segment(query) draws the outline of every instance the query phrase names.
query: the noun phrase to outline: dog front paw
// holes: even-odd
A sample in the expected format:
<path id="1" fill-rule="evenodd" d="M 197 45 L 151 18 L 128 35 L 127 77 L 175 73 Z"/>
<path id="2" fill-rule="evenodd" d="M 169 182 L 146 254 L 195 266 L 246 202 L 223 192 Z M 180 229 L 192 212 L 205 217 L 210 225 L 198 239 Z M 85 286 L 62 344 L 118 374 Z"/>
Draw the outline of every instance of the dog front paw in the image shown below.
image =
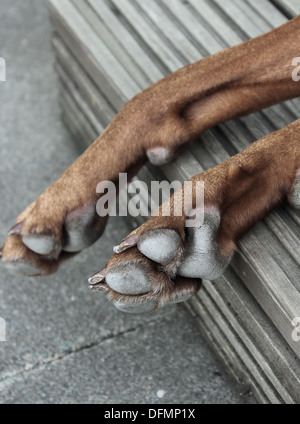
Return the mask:
<path id="1" fill-rule="evenodd" d="M 14 273 L 26 276 L 46 275 L 55 272 L 62 261 L 93 244 L 101 235 L 105 226 L 106 219 L 97 216 L 95 204 L 87 199 L 77 199 L 73 196 L 66 194 L 57 184 L 53 184 L 17 218 L 16 223 L 10 231 L 1 251 L 2 261 L 8 270 Z"/>
<path id="2" fill-rule="evenodd" d="M 124 312 L 131 313 L 141 313 L 152 312 L 170 303 L 176 303 L 181 302 L 190 298 L 201 289 L 201 280 L 184 278 L 179 276 L 172 276 L 156 263 L 150 260 L 145 256 L 136 248 L 132 248 L 129 252 L 125 252 L 113 256 L 109 262 L 106 269 L 96 274 L 89 280 L 90 288 L 94 291 L 104 291 L 108 293 L 108 298 L 114 305 L 118 309 Z"/>
<path id="3" fill-rule="evenodd" d="M 217 235 L 221 218 L 218 209 L 214 207 L 205 207 L 204 212 L 204 219 L 202 225 L 195 227 L 186 227 L 184 219 L 177 217 L 151 217 L 149 221 L 132 234 L 113 250 L 117 253 L 109 261 L 106 269 L 96 274 L 89 281 L 92 291 L 104 291 L 108 293 L 108 297 L 118 309 L 125 312 L 134 313 L 150 312 L 161 308 L 168 304 L 177 303 L 190 299 L 200 290 L 202 279 L 214 279 L 221 275 L 231 260 L 232 252 L 225 257 L 221 253 L 217 240 Z"/>
<path id="4" fill-rule="evenodd" d="M 299 171 L 295 174 L 293 167 L 278 168 L 276 152 L 270 146 L 285 140 L 285 130 L 272 134 L 253 144 L 247 149 L 229 160 L 191 179 L 192 188 L 186 188 L 186 184 L 161 206 L 149 220 L 123 241 L 114 249 L 115 254 L 108 263 L 105 270 L 97 274 L 89 280 L 91 289 L 106 291 L 110 300 L 120 309 L 127 312 L 148 312 L 161 308 L 167 304 L 186 300 L 195 294 L 200 288 L 202 279 L 213 280 L 222 275 L 232 258 L 238 241 L 258 222 L 284 200 L 288 199 L 293 206 L 299 207 Z M 198 206 L 197 182 L 202 183 L 204 188 L 202 207 Z M 194 213 L 196 219 L 192 226 L 190 220 Z M 190 193 L 190 200 L 186 203 L 185 195 Z M 164 215 L 163 210 L 172 211 L 168 216 Z M 189 210 L 186 214 L 186 205 Z"/>

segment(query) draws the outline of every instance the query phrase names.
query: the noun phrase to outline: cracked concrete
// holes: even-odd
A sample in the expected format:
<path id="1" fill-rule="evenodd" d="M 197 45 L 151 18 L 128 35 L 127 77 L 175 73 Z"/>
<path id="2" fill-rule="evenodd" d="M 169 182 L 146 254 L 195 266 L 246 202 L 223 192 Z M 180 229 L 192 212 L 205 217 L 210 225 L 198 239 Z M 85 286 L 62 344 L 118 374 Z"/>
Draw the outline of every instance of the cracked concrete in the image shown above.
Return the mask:
<path id="1" fill-rule="evenodd" d="M 101 294 L 90 293 L 86 279 L 104 266 L 114 247 L 130 231 L 122 220 L 111 219 L 104 235 L 96 245 L 66 263 L 55 276 L 24 279 L 10 275 L 1 267 L 0 280 L 0 316 L 6 319 L 7 341 L 0 344 L 0 403 L 185 403 L 243 403 L 254 402 L 251 397 L 241 395 L 201 337 L 194 321 L 182 306 L 175 305 L 154 315 L 132 316 L 123 314 L 114 309 Z M 0 244 L 4 241 L 7 230 L 13 225 L 16 215 L 40 194 L 81 152 L 62 124 L 57 99 L 57 83 L 53 67 L 54 59 L 50 44 L 50 30 L 45 0 L 1 0 L 0 31 L 0 55 L 7 60 L 7 81 L 0 83 L 1 100 L 0 107 L 0 183 L 1 201 Z"/>
<path id="2" fill-rule="evenodd" d="M 52 364 L 54 362 L 59 361 L 63 359 L 69 355 L 90 349 L 106 341 L 116 337 L 119 337 L 137 330 L 143 326 L 138 324 L 136 327 L 127 329 L 126 331 L 121 332 L 117 334 L 111 334 L 104 338 L 92 341 L 86 344 L 70 347 L 70 349 L 65 351 L 61 353 L 55 353 L 51 356 L 42 358 L 40 362 L 29 364 L 28 362 L 25 366 L 15 370 L 16 371 L 10 372 L 2 373 L 0 380 L 0 394 L 1 392 L 1 383 L 5 383 L 3 384 L 6 385 L 7 381 L 23 375 L 32 371 L 35 371 L 42 368 L 46 365 Z"/>
<path id="3" fill-rule="evenodd" d="M 188 316 L 182 322 L 181 329 L 184 334 L 180 351 L 176 341 L 178 336 L 178 326 L 174 318 L 178 311 L 174 311 L 171 315 L 158 322 L 151 322 L 132 331 L 106 340 L 93 347 L 69 354 L 61 360 L 42 366 L 38 369 L 4 381 L 0 385 L 0 392 L 16 404 L 21 398 L 23 403 L 48 403 L 50 398 L 53 403 L 101 403 L 105 404 L 114 403 L 131 403 L 138 404 L 151 403 L 155 404 L 162 403 L 170 404 L 179 403 L 228 403 L 231 389 L 222 372 L 217 367 L 213 355 L 206 356 L 202 348 L 195 351 L 193 342 L 195 333 Z M 238 397 L 234 400 L 238 403 L 244 402 L 247 397 Z M 178 364 L 178 357 L 179 353 L 181 358 Z"/>
<path id="4" fill-rule="evenodd" d="M 0 394 L 1 392 L 1 383 L 4 383 L 4 386 L 6 386 L 9 380 L 15 379 L 17 377 L 22 376 L 32 371 L 44 368 L 45 365 L 48 365 L 61 360 L 72 354 L 84 351 L 92 348 L 99 345 L 104 342 L 113 338 L 121 336 L 135 331 L 142 326 L 136 326 L 135 328 L 129 329 L 120 333 L 116 334 L 112 334 L 99 340 L 91 341 L 87 344 L 80 345 L 71 347 L 70 349 L 64 352 L 60 353 L 56 353 L 49 357 L 42 358 L 41 362 L 37 362 L 32 364 L 27 364 L 23 367 L 10 373 L 7 372 L 2 374 L 0 378 Z"/>

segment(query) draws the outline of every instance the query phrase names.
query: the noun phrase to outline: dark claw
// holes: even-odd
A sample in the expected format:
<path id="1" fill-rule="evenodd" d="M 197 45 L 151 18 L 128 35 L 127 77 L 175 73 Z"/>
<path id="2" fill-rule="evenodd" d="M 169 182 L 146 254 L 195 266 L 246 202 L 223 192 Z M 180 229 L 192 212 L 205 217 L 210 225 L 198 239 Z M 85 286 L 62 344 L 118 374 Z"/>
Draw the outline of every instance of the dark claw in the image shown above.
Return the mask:
<path id="1" fill-rule="evenodd" d="M 108 286 L 104 283 L 99 283 L 98 284 L 90 285 L 89 288 L 91 291 L 109 291 L 109 290 Z"/>

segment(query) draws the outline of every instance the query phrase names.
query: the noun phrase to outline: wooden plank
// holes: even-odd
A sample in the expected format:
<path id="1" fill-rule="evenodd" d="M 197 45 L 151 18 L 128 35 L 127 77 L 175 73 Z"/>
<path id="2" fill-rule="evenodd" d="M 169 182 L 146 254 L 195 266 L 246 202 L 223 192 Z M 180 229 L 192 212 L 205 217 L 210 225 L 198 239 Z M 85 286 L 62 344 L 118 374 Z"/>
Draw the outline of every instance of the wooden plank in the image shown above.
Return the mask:
<path id="1" fill-rule="evenodd" d="M 89 60 L 84 64 L 90 68 L 90 75 L 96 75 L 97 79 L 97 83 L 101 85 L 106 95 L 110 98 L 113 105 L 119 110 L 126 101 L 135 95 L 139 90 L 133 79 L 115 58 L 107 47 L 90 27 L 87 22 L 72 3 L 68 1 L 62 2 L 58 0 L 51 0 L 50 7 L 56 18 L 53 22 L 58 31 L 63 34 L 63 38 L 72 49 L 72 38 L 69 34 L 76 34 L 77 42 L 76 48 L 77 52 L 76 57 L 82 62 L 82 57 L 88 56 Z M 114 85 L 114 90 L 106 92 L 106 87 L 109 87 L 108 82 L 110 79 L 110 86 Z"/>
<path id="2" fill-rule="evenodd" d="M 78 108 L 70 101 L 70 97 L 64 94 L 64 90 L 61 86 L 61 93 L 59 101 L 62 109 L 62 119 L 74 137 L 76 142 L 80 144 L 78 145 L 83 148 L 83 149 L 90 144 L 93 139 L 94 135 L 94 130 L 88 122 L 82 122 L 82 115 Z"/>
<path id="3" fill-rule="evenodd" d="M 101 22 L 101 26 L 106 28 L 108 31 L 129 55 L 131 61 L 139 68 L 141 60 L 144 65 L 142 69 L 143 74 L 147 76 L 149 84 L 154 80 L 159 80 L 165 75 L 153 64 L 153 60 L 151 56 L 135 38 L 128 29 L 125 22 L 120 26 L 120 20 L 121 16 L 117 14 L 111 5 L 102 0 L 89 0 L 88 3 Z"/>
<path id="4" fill-rule="evenodd" d="M 116 113 L 113 107 L 93 82 L 82 70 L 82 68 L 63 43 L 58 37 L 53 37 L 52 43 L 58 63 L 63 63 L 63 67 L 58 68 L 62 70 L 68 75 L 69 83 L 72 82 L 76 83 L 76 87 L 78 91 L 78 95 L 85 100 L 90 106 L 93 112 L 101 123 L 101 130 L 99 126 L 98 136 L 114 117 Z"/>
<path id="5" fill-rule="evenodd" d="M 287 17 L 292 18 L 300 14 L 300 5 L 298 0 L 271 0 L 271 4 L 272 3 L 275 5 L 286 14 Z"/>
<path id="6" fill-rule="evenodd" d="M 246 0 L 247 3 L 254 9 L 256 14 L 257 14 L 272 27 L 276 27 L 281 25 L 285 23 L 286 21 L 286 15 L 285 15 L 276 7 L 268 0 L 262 0 L 258 3 L 257 1 L 253 0 Z"/>
<path id="7" fill-rule="evenodd" d="M 64 90 L 63 82 L 61 80 L 60 91 L 64 95 L 60 97 L 60 101 L 65 115 L 68 110 L 68 124 L 73 124 L 75 131 L 75 136 L 79 135 L 78 136 L 78 140 L 83 146 L 87 147 L 91 142 L 90 140 L 94 140 L 96 132 L 92 125 L 86 118 L 83 113 L 83 110 L 78 107 L 71 95 L 67 90 Z M 71 117 L 76 117 L 76 122 L 71 121 Z"/>
<path id="8" fill-rule="evenodd" d="M 89 25 L 95 32 L 99 38 L 104 44 L 106 46 L 110 46 L 110 51 L 114 51 L 114 55 L 118 60 L 118 64 L 122 66 L 125 71 L 130 75 L 134 75 L 134 82 L 139 86 L 145 86 L 149 85 L 150 81 L 137 65 L 135 61 L 132 61 L 129 55 L 127 50 L 122 47 L 118 41 L 111 33 L 103 24 L 103 20 L 98 17 L 95 12 L 92 8 L 87 8 L 86 3 L 81 0 L 73 0 L 73 4 L 83 17 L 85 18 Z M 103 3 L 102 1 L 101 10 L 101 17 L 103 9 Z"/>
<path id="9" fill-rule="evenodd" d="M 256 361 L 243 344 L 239 343 L 240 339 L 240 335 L 236 331 L 224 318 L 224 316 L 219 308 L 216 308 L 214 300 L 210 297 L 205 287 L 201 294 L 203 301 L 205 304 L 207 312 L 211 316 L 219 316 L 218 329 L 221 330 L 226 337 L 227 338 L 226 343 L 231 345 L 241 359 L 244 365 L 247 369 L 251 369 L 252 378 L 255 382 L 254 384 L 259 386 L 265 394 L 268 394 L 269 401 L 273 404 L 277 404 L 282 403 L 283 399 L 274 392 L 272 386 L 260 367 L 258 367 Z M 288 402 L 291 402 L 291 399 L 288 395 Z"/>
<path id="10" fill-rule="evenodd" d="M 268 394 L 265 394 L 261 388 L 253 378 L 251 371 L 247 369 L 245 365 L 238 356 L 236 356 L 235 352 L 231 347 L 228 341 L 219 329 L 218 322 L 215 322 L 205 307 L 204 304 L 199 301 L 192 300 L 184 303 L 186 307 L 198 324 L 203 336 L 214 350 L 231 375 L 240 386 L 243 391 L 247 392 L 251 391 L 259 403 L 264 404 L 271 403 Z M 217 316 L 216 319 L 224 319 L 221 316 Z M 271 397 L 274 395 L 271 392 Z"/>
<path id="11" fill-rule="evenodd" d="M 299 362 L 295 357 L 291 349 L 288 349 L 288 353 L 286 358 L 286 343 L 282 337 L 274 327 L 273 323 L 268 319 L 256 302 L 251 301 L 251 294 L 244 286 L 239 279 L 230 268 L 220 280 L 205 285 L 207 289 L 220 309 L 231 324 L 233 329 L 238 333 L 241 339 L 253 357 L 256 358 L 257 363 L 264 371 L 266 376 L 287 402 L 290 395 L 296 400 L 299 395 Z M 279 369 L 285 376 L 282 381 L 279 378 Z M 220 285 L 225 286 L 220 290 Z"/>
<path id="12" fill-rule="evenodd" d="M 206 282 L 204 289 L 197 300 L 190 302 L 198 312 L 196 316 L 210 341 L 216 346 L 219 354 L 226 363 L 230 362 L 231 367 L 234 363 L 235 377 L 239 380 L 243 378 L 250 382 L 251 387 L 261 402 L 284 403 L 293 403 L 294 399 L 298 399 L 299 391 L 297 390 L 300 381 L 299 368 L 299 362 L 295 358 L 293 353 L 286 346 L 284 341 L 270 321 L 256 304 L 251 299 L 250 294 L 230 268 L 221 279 L 215 282 Z M 92 116 L 76 107 L 75 123 L 83 116 Z M 73 103 L 77 103 L 78 96 L 72 90 L 66 97 L 73 97 Z M 147 176 L 142 176 L 150 181 L 154 177 L 146 170 Z M 278 378 L 278 363 L 284 378 Z M 72 85 L 67 83 L 65 87 L 66 92 Z M 251 370 L 251 375 L 245 374 L 245 369 Z M 218 323 L 222 322 L 221 329 Z M 211 336 L 213 332 L 215 339 Z"/>
<path id="13" fill-rule="evenodd" d="M 102 133 L 104 128 L 95 115 L 90 109 L 88 104 L 82 98 L 76 88 L 73 82 L 68 78 L 66 73 L 60 65 L 56 63 L 56 70 L 61 78 L 61 82 L 65 85 L 69 92 L 72 93 L 73 99 L 73 103 L 80 105 L 80 109 L 91 125 L 94 131 L 93 132 L 95 136 L 94 141 L 97 136 Z"/>

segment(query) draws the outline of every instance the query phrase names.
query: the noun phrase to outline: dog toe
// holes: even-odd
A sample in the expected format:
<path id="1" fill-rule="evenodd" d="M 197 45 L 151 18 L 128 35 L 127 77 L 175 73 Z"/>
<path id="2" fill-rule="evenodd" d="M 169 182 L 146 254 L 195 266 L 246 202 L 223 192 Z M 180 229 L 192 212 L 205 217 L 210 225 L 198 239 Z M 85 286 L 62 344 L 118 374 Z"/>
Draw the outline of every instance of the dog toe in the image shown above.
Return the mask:
<path id="1" fill-rule="evenodd" d="M 160 309 L 169 304 L 182 302 L 190 298 L 200 289 L 201 281 L 188 279 L 179 277 L 174 280 L 155 263 L 146 257 L 135 247 L 131 248 L 131 249 L 115 255 L 110 259 L 106 269 L 96 274 L 89 279 L 90 287 L 93 291 L 102 291 L 106 292 L 110 301 L 114 304 L 116 308 L 124 312 L 131 313 L 145 313 Z"/>
<path id="2" fill-rule="evenodd" d="M 58 267 L 58 261 L 54 260 L 46 260 L 25 246 L 20 236 L 14 235 L 16 236 L 10 236 L 6 239 L 3 247 L 1 251 L 2 263 L 9 272 L 24 276 L 33 276 L 48 275 L 56 271 Z"/>
<path id="3" fill-rule="evenodd" d="M 22 236 L 22 240 L 25 246 L 32 251 L 38 254 L 43 255 L 48 255 L 54 250 L 56 245 L 56 241 L 53 237 L 41 234 L 30 234 L 22 235 L 22 233 L 24 222 L 22 221 L 14 225 L 12 229 L 8 232 L 8 236 L 18 236 L 16 235 Z"/>
<path id="4" fill-rule="evenodd" d="M 141 264 L 129 263 L 124 263 L 112 268 L 109 272 L 107 272 L 106 278 L 106 282 L 109 287 L 113 290 L 119 293 L 127 295 L 138 295 L 148 293 L 151 289 L 151 282 L 148 276 L 146 271 Z"/>
<path id="5" fill-rule="evenodd" d="M 141 254 L 135 246 L 129 251 L 113 255 L 109 261 L 106 269 L 95 274 L 89 281 L 92 290 L 105 290 L 112 291 L 121 295 L 136 296 L 146 294 L 152 291 L 156 281 L 156 271 L 155 264 L 150 261 Z"/>
<path id="6" fill-rule="evenodd" d="M 29 234 L 28 235 L 24 235 L 22 238 L 24 244 L 32 251 L 38 254 L 43 255 L 49 255 L 54 251 L 57 244 L 57 243 L 56 239 L 50 236 L 43 235 L 39 235 Z"/>
<path id="7" fill-rule="evenodd" d="M 231 255 L 225 258 L 222 256 L 217 243 L 217 233 L 220 223 L 220 214 L 216 208 L 206 208 L 204 216 L 204 224 L 199 228 L 187 228 L 187 238 L 186 242 L 187 246 L 183 254 L 180 265 L 178 269 L 178 275 L 185 277 L 191 278 L 214 279 L 221 275 L 231 260 Z"/>
<path id="8" fill-rule="evenodd" d="M 66 257 L 66 255 L 76 253 L 88 247 L 96 241 L 101 235 L 107 220 L 96 217 L 96 212 L 95 205 L 89 204 L 74 210 L 66 214 L 63 210 L 55 215 L 51 215 L 47 209 L 38 203 L 35 206 L 28 209 L 26 213 L 21 214 L 22 220 L 15 224 L 8 234 L 9 237 L 16 236 L 20 236 L 25 247 L 35 254 L 40 255 L 41 259 L 58 260 L 62 256 Z"/>
<path id="9" fill-rule="evenodd" d="M 140 252 L 145 256 L 153 261 L 158 263 L 162 265 L 165 265 L 172 261 L 176 255 L 176 254 L 181 242 L 181 238 L 179 234 L 174 230 L 164 229 L 154 229 L 156 230 L 149 231 L 142 235 L 137 245 Z"/>
<path id="10" fill-rule="evenodd" d="M 101 235 L 102 231 L 97 231 L 95 223 L 96 211 L 95 206 L 90 204 L 83 207 L 77 209 L 69 213 L 65 219 L 64 228 L 64 243 L 62 249 L 66 252 L 78 252 L 88 247 L 94 243 Z"/>

